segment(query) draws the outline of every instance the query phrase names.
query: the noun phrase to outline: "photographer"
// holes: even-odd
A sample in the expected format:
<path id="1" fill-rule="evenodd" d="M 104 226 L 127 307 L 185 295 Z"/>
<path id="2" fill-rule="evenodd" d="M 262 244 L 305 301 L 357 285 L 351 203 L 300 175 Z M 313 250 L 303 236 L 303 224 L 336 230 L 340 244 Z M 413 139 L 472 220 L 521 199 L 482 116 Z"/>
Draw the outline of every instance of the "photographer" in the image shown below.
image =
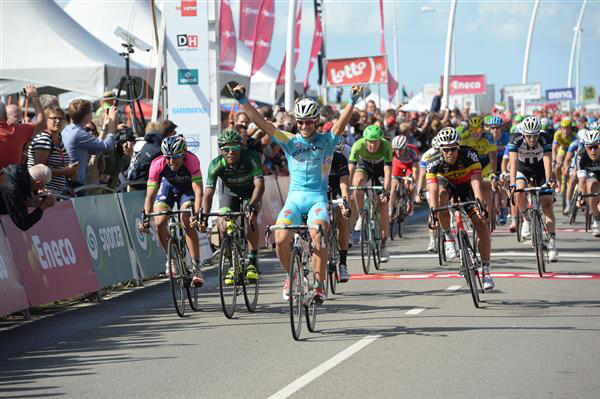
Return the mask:
<path id="1" fill-rule="evenodd" d="M 52 179 L 52 174 L 51 169 L 47 166 L 42 164 L 34 165 L 28 170 L 25 165 L 14 165 L 14 164 L 0 170 L 2 177 L 0 187 L 0 214 L 9 214 L 15 225 L 21 230 L 26 231 L 41 219 L 43 211 L 55 204 L 55 199 L 44 187 Z M 28 206 L 36 208 L 29 214 Z"/>
<path id="2" fill-rule="evenodd" d="M 121 172 L 126 171 L 129 165 L 133 151 L 133 147 L 135 140 L 135 136 L 132 128 L 128 127 L 124 124 L 120 124 L 115 135 L 115 144 L 112 150 L 103 154 L 104 158 L 104 168 L 102 176 L 104 179 L 100 182 L 106 184 L 111 188 L 115 188 L 120 184 L 119 175 Z"/>

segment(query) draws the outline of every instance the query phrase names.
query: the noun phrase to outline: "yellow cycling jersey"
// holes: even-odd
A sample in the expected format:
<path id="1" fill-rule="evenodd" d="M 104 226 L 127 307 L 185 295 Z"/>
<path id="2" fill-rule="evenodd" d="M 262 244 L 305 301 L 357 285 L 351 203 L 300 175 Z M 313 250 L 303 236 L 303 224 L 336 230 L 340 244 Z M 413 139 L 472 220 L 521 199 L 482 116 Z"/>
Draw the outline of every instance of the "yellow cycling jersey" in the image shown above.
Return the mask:
<path id="1" fill-rule="evenodd" d="M 575 135 L 572 131 L 566 138 L 562 133 L 562 129 L 560 129 L 555 132 L 553 139 L 553 143 L 558 143 L 559 147 L 562 149 L 566 150 L 574 139 Z"/>
<path id="2" fill-rule="evenodd" d="M 482 169 L 482 174 L 485 178 L 491 174 L 491 170 L 490 153 L 496 153 L 497 149 L 492 136 L 487 133 L 483 135 L 477 140 L 471 138 L 470 133 L 466 136 L 461 135 L 461 145 L 473 148 L 477 153 Z"/>

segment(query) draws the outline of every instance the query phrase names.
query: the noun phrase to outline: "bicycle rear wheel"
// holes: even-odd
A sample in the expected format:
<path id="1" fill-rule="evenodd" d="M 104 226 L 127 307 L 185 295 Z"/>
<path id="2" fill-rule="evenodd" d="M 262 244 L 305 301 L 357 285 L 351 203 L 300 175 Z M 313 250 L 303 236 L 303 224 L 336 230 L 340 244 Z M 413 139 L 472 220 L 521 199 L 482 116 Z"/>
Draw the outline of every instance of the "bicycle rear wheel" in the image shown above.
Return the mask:
<path id="1" fill-rule="evenodd" d="M 244 267 L 243 276 L 240 276 L 242 283 L 244 298 L 247 310 L 252 313 L 255 312 L 259 295 L 260 278 L 255 281 L 251 281 L 246 278 L 246 267 Z"/>
<path id="2" fill-rule="evenodd" d="M 370 230 L 368 213 L 364 210 L 362 211 L 361 226 L 360 244 L 361 250 L 361 258 L 362 262 L 363 270 L 365 274 L 370 274 L 371 250 L 371 244 L 369 240 L 370 236 Z"/>
<path id="3" fill-rule="evenodd" d="M 470 291 L 475 308 L 479 308 L 479 294 L 476 279 L 479 279 L 476 275 L 475 267 L 472 256 L 469 251 L 469 239 L 465 231 L 461 231 L 459 234 L 460 258 L 462 271 Z"/>
<path id="4" fill-rule="evenodd" d="M 376 270 L 381 270 L 381 254 L 380 250 L 381 244 L 381 235 L 380 222 L 377 220 L 371 219 L 372 221 L 371 225 L 370 236 L 371 252 L 373 260 L 373 264 Z"/>
<path id="5" fill-rule="evenodd" d="M 544 278 L 545 266 L 545 253 L 543 236 L 542 232 L 541 217 L 539 211 L 534 210 L 532 213 L 532 226 L 533 230 L 532 235 L 533 245 L 535 249 L 536 254 L 536 258 L 539 276 Z"/>
<path id="6" fill-rule="evenodd" d="M 234 244 L 229 236 L 225 236 L 222 242 L 220 250 L 219 281 L 219 289 L 222 308 L 224 315 L 229 319 L 233 317 L 236 308 L 238 283 L 237 262 L 239 262 L 238 255 L 235 250 Z M 234 276 L 232 284 L 227 285 L 225 279 L 230 269 L 235 270 Z"/>
<path id="7" fill-rule="evenodd" d="M 303 304 L 305 292 L 304 281 L 302 269 L 302 256 L 298 249 L 293 248 L 288 277 L 290 283 L 288 292 L 289 298 L 290 320 L 292 333 L 294 340 L 298 341 L 300 338 L 302 323 Z"/>
<path id="8" fill-rule="evenodd" d="M 184 317 L 185 309 L 186 292 L 185 281 L 185 273 L 183 269 L 182 259 L 181 259 L 179 250 L 176 242 L 173 238 L 169 238 L 168 245 L 167 261 L 168 261 L 170 273 L 170 283 L 175 309 L 179 317 Z"/>

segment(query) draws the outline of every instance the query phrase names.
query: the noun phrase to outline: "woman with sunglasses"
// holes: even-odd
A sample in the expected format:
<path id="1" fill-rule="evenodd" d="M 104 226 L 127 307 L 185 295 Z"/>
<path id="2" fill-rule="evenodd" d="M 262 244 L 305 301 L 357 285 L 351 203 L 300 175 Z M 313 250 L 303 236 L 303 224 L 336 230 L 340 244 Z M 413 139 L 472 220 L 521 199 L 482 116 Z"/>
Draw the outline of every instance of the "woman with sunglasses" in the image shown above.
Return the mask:
<path id="1" fill-rule="evenodd" d="M 488 291 L 495 287 L 490 271 L 491 238 L 486 216 L 484 195 L 482 185 L 482 168 L 476 151 L 472 148 L 459 145 L 460 137 L 454 128 L 448 127 L 441 130 L 437 135 L 442 155 L 431 159 L 426 165 L 426 175 L 428 186 L 430 207 L 435 208 L 447 206 L 451 198 L 456 198 L 461 202 L 477 200 L 481 203 L 484 215 L 480 215 L 475 206 L 465 206 L 465 210 L 473 223 L 479 237 L 478 246 L 483 272 L 483 288 Z M 454 237 L 451 230 L 449 213 L 447 210 L 438 212 L 438 217 L 445 236 L 445 241 L 444 245 L 447 258 L 452 259 L 457 257 Z"/>
<path id="2" fill-rule="evenodd" d="M 260 210 L 261 200 L 265 189 L 263 175 L 258 153 L 242 147 L 242 137 L 236 129 L 225 129 L 217 138 L 218 145 L 221 151 L 220 155 L 213 159 L 209 166 L 206 185 L 206 189 L 203 200 L 203 209 L 209 212 L 212 208 L 212 202 L 219 177 L 224 185 L 219 201 L 220 212 L 240 212 L 243 201 L 246 205 L 247 214 L 246 233 L 249 248 L 247 274 L 248 280 L 257 281 L 259 277 L 258 259 L 257 254 L 259 238 L 259 232 L 256 226 L 256 219 Z M 232 285 L 235 271 L 232 266 L 225 279 L 225 285 Z M 226 222 L 220 218 L 218 222 L 218 228 L 221 235 L 225 232 Z M 207 220 L 201 220 L 201 230 L 205 230 L 207 226 Z"/>
<path id="3" fill-rule="evenodd" d="M 584 145 L 584 149 L 580 150 L 576 158 L 577 178 L 578 176 L 580 193 L 584 194 L 596 193 L 600 192 L 600 130 L 586 130 L 581 136 Z M 600 198 L 597 196 L 592 196 L 588 198 L 588 203 L 593 215 L 592 230 L 593 237 L 600 237 L 600 206 L 599 208 Z M 585 199 L 582 198 L 582 207 Z"/>
<path id="4" fill-rule="evenodd" d="M 542 133 L 540 119 L 529 115 L 522 121 L 519 127 L 520 134 L 512 134 L 509 145 L 509 158 L 510 186 L 511 190 L 525 188 L 532 179 L 535 186 L 548 185 L 548 190 L 540 191 L 540 201 L 546 220 L 546 226 L 549 234 L 548 257 L 551 262 L 556 262 L 558 258 L 558 253 L 555 242 L 555 217 L 553 209 L 553 194 L 551 189 L 554 185 L 551 157 L 552 151 L 552 138 Z M 528 210 L 527 193 L 520 192 L 515 194 L 516 203 L 524 219 L 520 234 L 524 239 L 531 238 L 531 220 Z"/>
<path id="5" fill-rule="evenodd" d="M 145 214 L 170 210 L 177 201 L 180 210 L 194 206 L 194 213 L 198 216 L 201 206 L 203 193 L 202 188 L 202 178 L 199 160 L 195 155 L 188 151 L 184 137 L 179 135 L 166 137 L 162 142 L 161 147 L 162 155 L 158 157 L 151 163 L 144 207 Z M 199 260 L 200 254 L 198 236 L 190 215 L 182 214 L 181 219 L 184 227 L 188 249 L 192 259 L 192 284 L 197 287 L 202 286 L 203 282 Z M 169 236 L 167 227 L 169 216 L 165 215 L 155 216 L 155 224 L 161 245 L 166 253 Z M 149 219 L 145 217 L 140 227 L 141 232 L 147 232 L 150 225 Z M 166 264 L 166 275 L 170 274 L 170 266 Z"/>

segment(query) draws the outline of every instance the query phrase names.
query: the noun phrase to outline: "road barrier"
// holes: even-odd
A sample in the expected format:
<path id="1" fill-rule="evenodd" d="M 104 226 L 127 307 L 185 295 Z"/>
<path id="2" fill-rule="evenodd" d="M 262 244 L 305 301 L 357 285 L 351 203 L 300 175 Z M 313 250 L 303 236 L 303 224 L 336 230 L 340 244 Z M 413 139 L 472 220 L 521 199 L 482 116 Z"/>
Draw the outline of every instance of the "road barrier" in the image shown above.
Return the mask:
<path id="1" fill-rule="evenodd" d="M 123 192 L 73 198 L 59 203 L 45 211 L 41 220 L 25 233 L 17 228 L 8 215 L 0 216 L 0 316 L 24 310 L 30 307 L 96 292 L 103 288 L 126 281 L 153 276 L 163 272 L 166 259 L 155 232 L 145 235 L 139 233 L 137 227 L 141 219 L 141 211 L 146 191 Z M 290 177 L 265 176 L 265 190 L 258 222 L 261 233 L 268 224 L 274 224 L 286 196 Z M 201 260 L 208 259 L 213 255 L 206 234 L 200 234 Z M 264 246 L 264 234 L 258 234 L 261 239 L 260 245 Z"/>

